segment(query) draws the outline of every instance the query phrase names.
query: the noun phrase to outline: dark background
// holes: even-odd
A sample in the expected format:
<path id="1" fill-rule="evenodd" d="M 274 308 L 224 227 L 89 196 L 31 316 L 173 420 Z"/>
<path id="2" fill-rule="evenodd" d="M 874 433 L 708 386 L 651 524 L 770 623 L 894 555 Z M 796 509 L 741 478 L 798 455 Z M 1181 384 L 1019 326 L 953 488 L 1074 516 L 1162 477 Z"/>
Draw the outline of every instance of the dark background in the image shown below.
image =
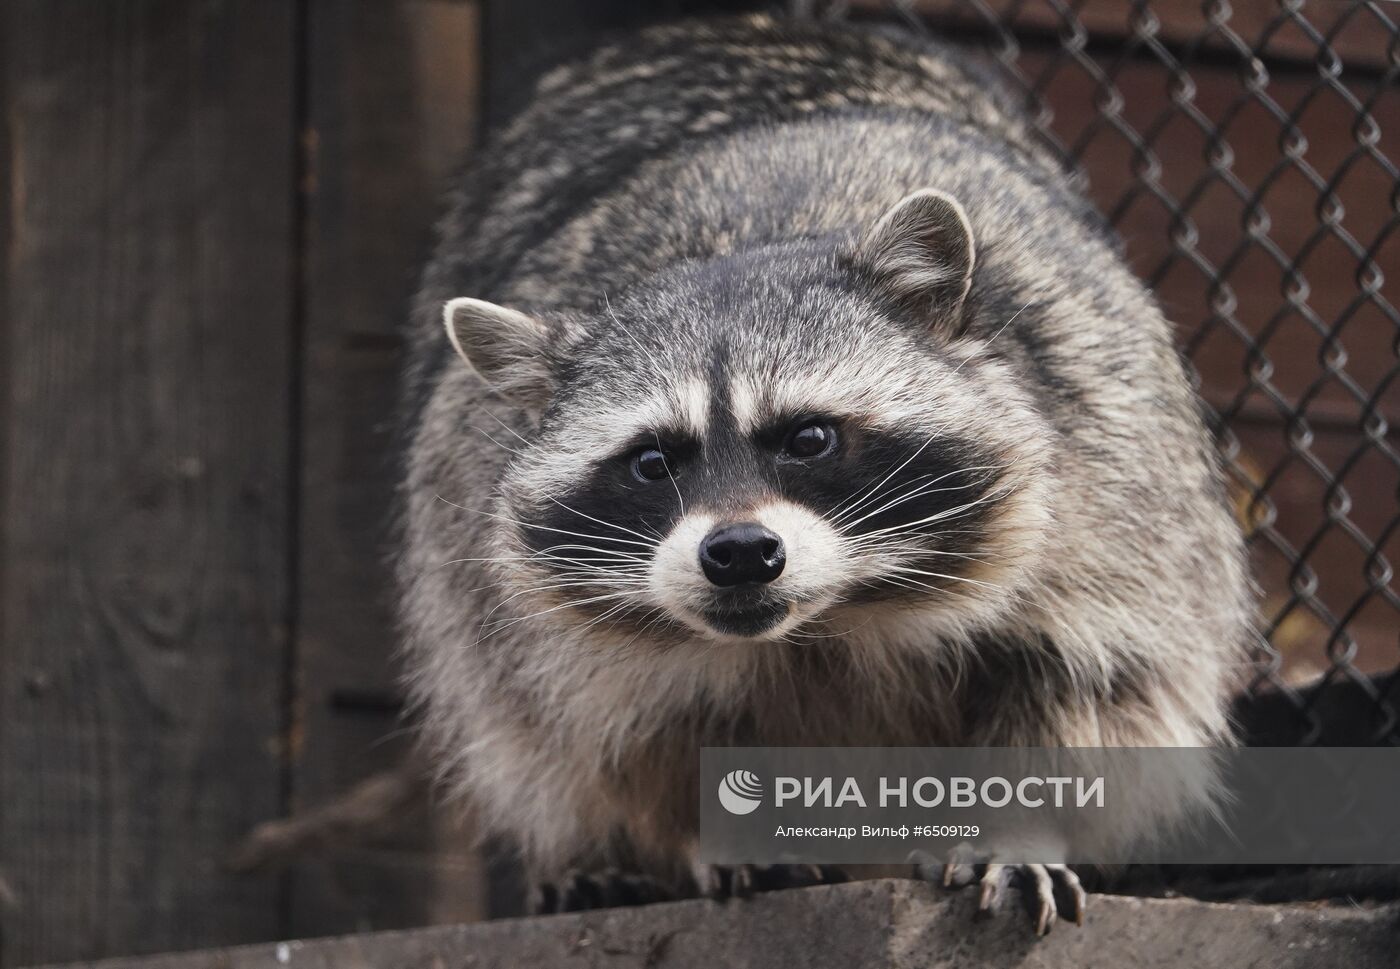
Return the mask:
<path id="1" fill-rule="evenodd" d="M 352 832 L 254 874 L 231 870 L 233 848 L 256 824 L 322 804 L 404 762 L 411 740 L 399 717 L 386 554 L 397 333 L 445 176 L 522 90 L 521 78 L 556 42 L 575 43 L 588 28 L 745 3 L 413 0 L 0 0 L 0 762 L 0 965 L 12 965 L 479 918 L 499 908 L 466 821 L 422 796 L 403 801 L 388 824 Z M 1358 4 L 1319 0 L 1292 18 L 1275 2 L 979 0 L 790 4 L 800 14 L 932 20 L 944 34 L 985 47 L 1039 99 L 1044 121 L 1125 237 L 1130 260 L 1158 291 L 1216 413 L 1265 594 L 1256 660 L 1241 676 L 1263 694 L 1261 736 L 1276 741 L 1396 742 L 1398 492 L 1395 288 L 1371 269 L 1400 267 L 1394 158 L 1400 158 L 1396 32 Z"/>

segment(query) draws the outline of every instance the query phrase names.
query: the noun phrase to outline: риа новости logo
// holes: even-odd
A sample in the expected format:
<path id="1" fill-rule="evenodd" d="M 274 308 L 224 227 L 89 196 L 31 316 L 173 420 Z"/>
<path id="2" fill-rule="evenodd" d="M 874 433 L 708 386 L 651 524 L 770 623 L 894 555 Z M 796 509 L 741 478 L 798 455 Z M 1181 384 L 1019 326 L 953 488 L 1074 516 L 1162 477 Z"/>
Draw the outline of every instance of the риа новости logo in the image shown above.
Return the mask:
<path id="1" fill-rule="evenodd" d="M 718 796 L 721 804 L 730 814 L 741 815 L 749 814 L 760 806 L 762 797 L 762 785 L 760 779 L 754 773 L 744 770 L 735 770 L 728 773 L 722 778 L 718 790 Z"/>

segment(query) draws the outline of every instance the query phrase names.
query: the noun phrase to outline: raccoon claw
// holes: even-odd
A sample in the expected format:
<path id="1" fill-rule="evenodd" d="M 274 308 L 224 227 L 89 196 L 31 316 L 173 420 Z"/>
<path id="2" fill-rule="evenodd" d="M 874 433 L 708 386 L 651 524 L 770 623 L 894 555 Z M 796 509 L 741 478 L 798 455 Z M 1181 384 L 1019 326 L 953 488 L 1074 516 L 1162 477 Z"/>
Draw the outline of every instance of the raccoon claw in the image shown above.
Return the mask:
<path id="1" fill-rule="evenodd" d="M 1054 883 L 1053 897 L 1057 910 L 1067 919 L 1082 927 L 1084 923 L 1088 895 L 1076 873 L 1064 865 L 1044 865 L 1045 869 Z"/>
<path id="2" fill-rule="evenodd" d="M 1015 866 L 988 866 L 988 868 L 1009 868 L 1013 875 L 1018 875 L 1022 883 L 1022 897 L 1035 922 L 1036 934 L 1044 937 L 1053 927 L 1056 915 L 1079 926 L 1083 925 L 1087 896 L 1076 874 L 1064 864 L 1026 864 Z"/>
<path id="3" fill-rule="evenodd" d="M 993 863 L 985 866 L 985 870 L 979 881 L 979 897 L 977 909 L 974 917 L 980 919 L 989 917 L 997 912 L 1016 871 L 1014 867 Z"/>
<path id="4" fill-rule="evenodd" d="M 794 864 L 763 865 L 742 864 L 738 865 L 703 865 L 695 876 L 699 895 L 715 900 L 749 897 L 756 893 L 844 882 L 848 877 L 836 867 L 811 864 L 798 865 Z"/>
<path id="5" fill-rule="evenodd" d="M 1035 864 L 1013 865 L 993 863 L 975 866 L 965 862 L 952 861 L 942 866 L 941 881 L 944 887 L 953 889 L 965 887 L 975 881 L 979 884 L 978 904 L 974 917 L 981 920 L 997 913 L 1011 883 L 1020 880 L 1022 887 L 1022 898 L 1030 912 L 1038 936 L 1047 935 L 1053 926 L 1056 914 L 1068 921 L 1083 926 L 1087 896 L 1076 874 L 1064 864 Z M 932 882 L 931 865 L 919 864 L 919 876 Z"/>
<path id="6" fill-rule="evenodd" d="M 558 881 L 539 883 L 532 892 L 529 905 L 530 915 L 560 914 L 594 909 L 643 905 L 673 898 L 672 894 L 648 876 L 611 869 L 596 872 L 570 872 Z"/>
<path id="7" fill-rule="evenodd" d="M 921 849 L 911 851 L 908 861 L 915 866 L 915 878 L 931 883 L 937 882 L 947 889 L 960 889 L 977 880 L 976 870 L 977 866 L 974 862 L 975 854 L 967 845 L 958 845 L 950 850 L 948 860 L 940 868 L 936 867 L 934 859 Z"/>

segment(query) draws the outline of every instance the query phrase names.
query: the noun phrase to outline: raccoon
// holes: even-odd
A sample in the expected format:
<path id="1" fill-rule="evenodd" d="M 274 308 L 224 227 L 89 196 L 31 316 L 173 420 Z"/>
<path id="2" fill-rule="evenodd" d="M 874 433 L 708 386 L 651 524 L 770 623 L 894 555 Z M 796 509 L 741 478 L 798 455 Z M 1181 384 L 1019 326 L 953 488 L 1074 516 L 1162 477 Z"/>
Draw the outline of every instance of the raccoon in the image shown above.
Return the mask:
<path id="1" fill-rule="evenodd" d="M 974 60 L 938 43 L 764 17 L 660 25 L 605 45 L 544 75 L 453 192 L 413 313 L 399 575 L 409 684 L 446 785 L 471 805 L 484 830 L 516 844 L 534 880 L 572 886 L 570 905 L 613 898 L 619 870 L 665 894 L 742 890 L 756 873 L 716 870 L 697 863 L 697 752 L 702 745 L 1197 746 L 1226 741 L 1225 699 L 1248 632 L 1251 606 L 1240 533 L 1228 509 L 1214 450 L 1161 310 L 1121 259 L 1113 239 L 1023 115 Z M 1080 918 L 1083 893 L 1067 867 L 979 868 L 987 907 L 1017 870 L 1039 898 L 1039 929 L 1049 928 L 1058 881 L 1064 917 Z M 1138 813 L 1142 828 L 1169 823 L 1184 806 L 1154 795 Z"/>

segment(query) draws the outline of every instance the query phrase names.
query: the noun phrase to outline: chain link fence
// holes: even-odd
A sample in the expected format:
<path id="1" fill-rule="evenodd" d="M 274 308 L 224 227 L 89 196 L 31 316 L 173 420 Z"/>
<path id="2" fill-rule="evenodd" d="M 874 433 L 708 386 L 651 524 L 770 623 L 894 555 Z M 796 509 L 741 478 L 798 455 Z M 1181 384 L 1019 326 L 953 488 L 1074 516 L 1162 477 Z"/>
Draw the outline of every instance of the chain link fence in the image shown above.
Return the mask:
<path id="1" fill-rule="evenodd" d="M 1400 271 L 1400 3 L 1280 0 L 917 0 L 791 1 L 791 14 L 832 20 L 883 21 L 989 49 L 1051 143 L 1122 235 L 1130 261 L 1161 299 L 1210 408 L 1263 594 L 1248 692 L 1287 710 L 1290 742 L 1320 742 L 1341 705 L 1362 742 L 1400 742 L 1400 592 L 1392 563 L 1400 552 L 1400 318 L 1383 267 Z"/>

